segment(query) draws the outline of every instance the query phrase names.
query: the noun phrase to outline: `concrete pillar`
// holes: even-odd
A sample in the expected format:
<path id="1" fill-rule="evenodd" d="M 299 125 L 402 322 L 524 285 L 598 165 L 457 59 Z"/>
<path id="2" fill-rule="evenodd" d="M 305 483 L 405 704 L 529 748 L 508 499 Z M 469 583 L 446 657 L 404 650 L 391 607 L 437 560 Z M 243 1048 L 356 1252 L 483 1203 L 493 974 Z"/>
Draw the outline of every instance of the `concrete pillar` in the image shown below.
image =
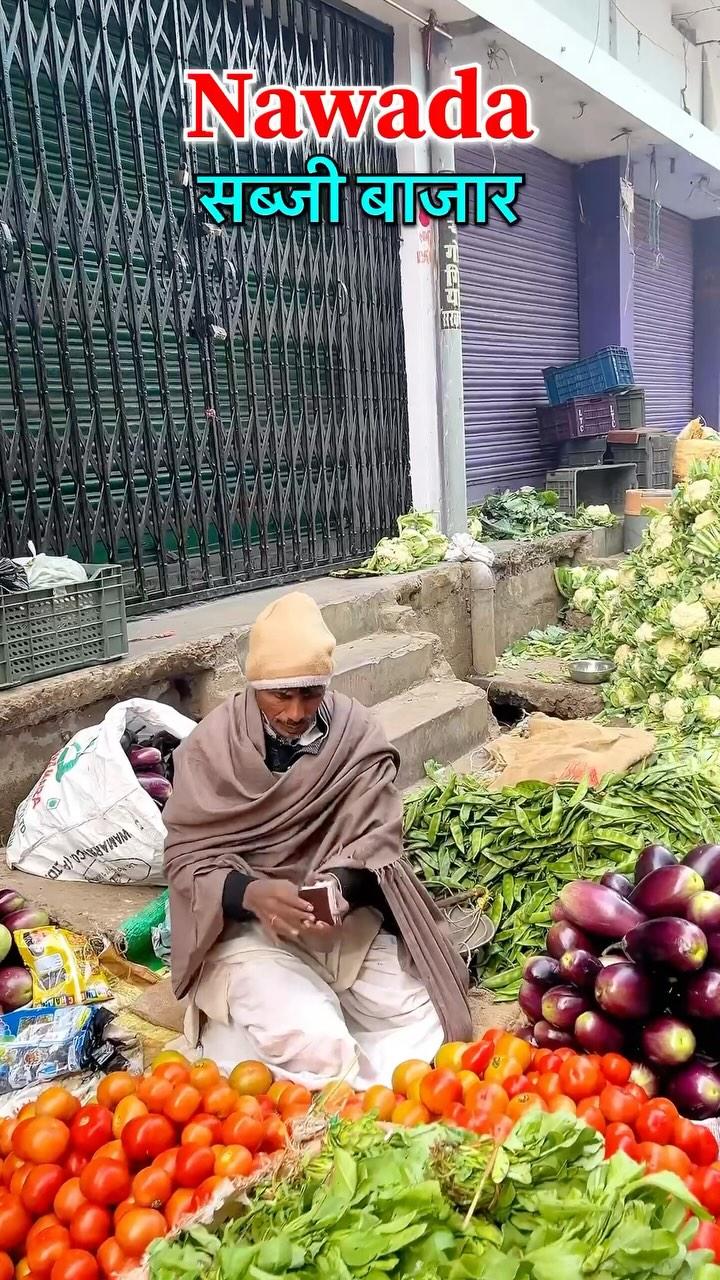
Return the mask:
<path id="1" fill-rule="evenodd" d="M 720 424 L 720 217 L 693 222 L 694 259 L 694 412 L 704 418 L 710 426 L 717 428 Z"/>
<path id="2" fill-rule="evenodd" d="M 624 159 L 613 157 L 581 165 L 576 169 L 579 302 L 580 354 L 585 357 L 606 346 L 623 346 L 633 353 L 633 251 L 621 214 L 621 177 L 624 170 Z"/>

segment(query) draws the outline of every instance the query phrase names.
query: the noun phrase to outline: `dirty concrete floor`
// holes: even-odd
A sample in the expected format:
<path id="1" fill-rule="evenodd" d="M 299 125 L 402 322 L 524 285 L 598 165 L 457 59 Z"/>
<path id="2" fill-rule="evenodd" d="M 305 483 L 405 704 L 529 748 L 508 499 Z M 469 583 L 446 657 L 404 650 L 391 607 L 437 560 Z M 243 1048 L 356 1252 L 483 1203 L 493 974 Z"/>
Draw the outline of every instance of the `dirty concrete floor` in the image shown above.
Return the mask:
<path id="1" fill-rule="evenodd" d="M 512 666 L 499 666 L 494 676 L 477 678 L 477 683 L 487 691 L 491 704 L 510 706 L 529 711 L 537 711 L 563 719 L 591 718 L 599 713 L 603 706 L 602 697 L 598 687 L 578 684 L 568 678 L 566 660 L 548 657 L 529 659 Z"/>
<path id="2" fill-rule="evenodd" d="M 8 868 L 3 855 L 0 867 L 0 889 L 14 888 L 30 902 L 45 910 L 52 920 L 61 926 L 87 935 L 114 934 L 127 919 L 137 913 L 162 892 L 162 887 L 151 888 L 59 880 L 50 880 Z"/>

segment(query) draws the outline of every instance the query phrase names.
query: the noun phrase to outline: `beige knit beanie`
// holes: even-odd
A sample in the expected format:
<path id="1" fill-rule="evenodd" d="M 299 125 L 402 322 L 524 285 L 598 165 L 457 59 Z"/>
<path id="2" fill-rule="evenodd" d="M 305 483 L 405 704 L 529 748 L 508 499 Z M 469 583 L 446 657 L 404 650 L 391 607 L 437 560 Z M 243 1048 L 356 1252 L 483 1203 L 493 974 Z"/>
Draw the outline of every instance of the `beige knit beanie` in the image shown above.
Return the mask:
<path id="1" fill-rule="evenodd" d="M 300 688 L 328 685 L 333 672 L 336 641 L 326 626 L 319 607 L 312 598 L 302 592 L 293 592 L 283 596 L 269 606 L 259 615 L 250 632 L 246 672 L 247 681 L 256 689 Z"/>

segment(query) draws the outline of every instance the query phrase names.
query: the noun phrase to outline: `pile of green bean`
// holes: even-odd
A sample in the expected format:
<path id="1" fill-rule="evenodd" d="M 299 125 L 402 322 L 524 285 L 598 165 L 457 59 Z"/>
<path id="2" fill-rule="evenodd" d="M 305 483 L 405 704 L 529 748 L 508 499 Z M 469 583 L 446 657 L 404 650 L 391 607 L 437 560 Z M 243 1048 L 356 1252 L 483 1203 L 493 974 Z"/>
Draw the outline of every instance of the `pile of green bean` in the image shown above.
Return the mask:
<path id="1" fill-rule="evenodd" d="M 638 854 L 647 843 L 663 843 L 682 854 L 698 843 L 720 841 L 720 770 L 709 752 L 696 754 L 666 755 L 623 775 L 607 775 L 599 785 L 527 782 L 497 791 L 478 778 L 454 776 L 445 781 L 437 770 L 429 769 L 430 785 L 407 800 L 405 808 L 405 846 L 414 870 L 437 898 L 477 888 L 487 889 L 487 911 L 498 928 L 483 962 L 479 980 L 499 1001 L 516 998 L 525 958 L 543 950 L 552 907 L 563 884 L 576 878 L 598 878 L 607 871 L 632 869 Z"/>

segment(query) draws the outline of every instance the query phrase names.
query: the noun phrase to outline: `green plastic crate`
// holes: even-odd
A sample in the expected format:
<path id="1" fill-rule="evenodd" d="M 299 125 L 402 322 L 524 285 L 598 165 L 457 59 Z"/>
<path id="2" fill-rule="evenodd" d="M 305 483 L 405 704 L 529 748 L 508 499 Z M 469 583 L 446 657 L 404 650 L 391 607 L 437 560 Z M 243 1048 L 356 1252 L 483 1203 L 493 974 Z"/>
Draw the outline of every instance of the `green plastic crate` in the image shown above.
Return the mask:
<path id="1" fill-rule="evenodd" d="M 84 565 L 89 579 L 85 582 L 59 587 L 0 594 L 0 689 L 5 689 L 74 670 L 115 660 L 128 653 L 127 623 L 121 567 Z"/>
<path id="2" fill-rule="evenodd" d="M 618 429 L 625 430 L 644 430 L 646 423 L 645 398 L 644 390 L 640 388 L 632 388 L 625 392 L 616 393 L 616 405 Z"/>

